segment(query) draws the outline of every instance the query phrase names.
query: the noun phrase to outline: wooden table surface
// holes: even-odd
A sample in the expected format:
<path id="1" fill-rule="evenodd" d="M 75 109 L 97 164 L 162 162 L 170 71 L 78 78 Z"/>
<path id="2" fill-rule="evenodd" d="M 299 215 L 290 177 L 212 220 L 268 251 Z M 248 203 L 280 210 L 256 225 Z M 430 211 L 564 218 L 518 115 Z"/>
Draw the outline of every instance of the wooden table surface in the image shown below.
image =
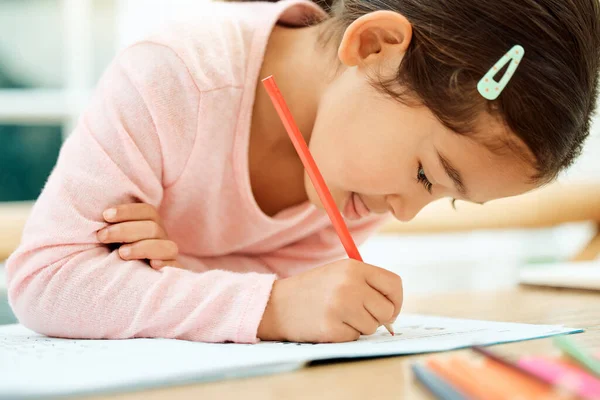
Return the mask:
<path id="1" fill-rule="evenodd" d="M 88 399 L 106 400 L 203 399 L 242 399 L 246 400 L 283 399 L 309 399 L 324 398 L 329 400 L 338 399 L 433 399 L 416 381 L 409 369 L 411 363 L 428 355 L 387 358 L 313 366 L 296 372 L 260 377 L 192 385 L 110 396 L 96 396 Z M 572 327 L 586 329 L 585 333 L 572 336 L 576 342 L 595 351 L 600 350 L 600 293 L 542 288 L 518 287 L 509 290 L 490 292 L 452 293 L 406 298 L 404 310 L 413 313 L 420 313 L 454 317 L 545 324 L 562 324 Z M 537 354 L 552 354 L 557 353 L 549 338 L 539 340 L 494 346 L 496 350 L 510 356 L 526 353 Z"/>

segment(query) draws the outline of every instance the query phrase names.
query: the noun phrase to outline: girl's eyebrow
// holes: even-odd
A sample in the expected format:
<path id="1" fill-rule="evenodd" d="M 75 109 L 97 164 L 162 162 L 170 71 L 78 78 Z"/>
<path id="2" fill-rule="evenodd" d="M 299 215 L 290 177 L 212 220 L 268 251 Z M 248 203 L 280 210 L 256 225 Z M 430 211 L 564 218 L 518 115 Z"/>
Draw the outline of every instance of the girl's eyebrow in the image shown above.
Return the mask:
<path id="1" fill-rule="evenodd" d="M 459 171 L 438 151 L 437 152 L 438 158 L 444 169 L 449 178 L 452 180 L 456 190 L 463 198 L 468 199 L 468 190 L 464 184 L 462 177 Z"/>

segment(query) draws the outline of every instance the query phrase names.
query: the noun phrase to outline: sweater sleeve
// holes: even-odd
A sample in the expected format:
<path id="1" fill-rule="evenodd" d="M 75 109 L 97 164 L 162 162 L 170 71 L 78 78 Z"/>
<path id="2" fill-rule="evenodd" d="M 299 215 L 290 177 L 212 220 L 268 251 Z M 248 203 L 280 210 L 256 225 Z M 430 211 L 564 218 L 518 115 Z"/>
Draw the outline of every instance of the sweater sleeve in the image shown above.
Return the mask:
<path id="1" fill-rule="evenodd" d="M 201 95 L 183 62 L 171 49 L 157 44 L 142 43 L 125 50 L 109 68 L 101 80 L 90 104 L 61 150 L 57 164 L 33 209 L 25 229 L 20 246 L 7 262 L 9 301 L 20 323 L 45 335 L 74 338 L 108 338 L 159 337 L 211 342 L 255 342 L 257 330 L 275 278 L 259 259 L 235 259 L 241 272 L 220 270 L 196 263 L 194 271 L 167 267 L 157 272 L 141 261 L 122 261 L 116 252 L 98 242 L 95 233 L 106 225 L 102 217 L 103 210 L 114 205 L 129 202 L 144 202 L 160 208 L 164 188 L 174 183 L 182 173 L 195 139 Z"/>

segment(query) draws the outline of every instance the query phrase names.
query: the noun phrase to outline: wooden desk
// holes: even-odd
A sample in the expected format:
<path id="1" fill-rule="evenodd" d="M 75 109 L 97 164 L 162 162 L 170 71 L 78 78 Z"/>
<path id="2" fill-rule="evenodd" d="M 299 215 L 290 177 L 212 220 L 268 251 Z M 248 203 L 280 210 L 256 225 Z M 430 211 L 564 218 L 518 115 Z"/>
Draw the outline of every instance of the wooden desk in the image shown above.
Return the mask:
<path id="1" fill-rule="evenodd" d="M 114 400 L 203 399 L 246 399 L 250 400 L 309 399 L 323 398 L 328 400 L 341 399 L 431 399 L 427 392 L 416 383 L 409 368 L 411 362 L 429 355 L 420 356 L 398 357 L 317 366 L 290 373 L 246 379 L 224 381 L 111 396 L 93 397 L 93 399 Z M 586 333 L 573 336 L 575 341 L 593 350 L 600 350 L 600 293 L 521 287 L 500 292 L 441 294 L 406 299 L 405 311 L 464 318 L 485 319 L 544 324 L 562 324 L 586 329 Z M 556 352 L 549 339 L 495 346 L 496 350 L 511 355 L 527 353 L 550 354 Z M 161 368 L 158 359 L 156 368 Z"/>

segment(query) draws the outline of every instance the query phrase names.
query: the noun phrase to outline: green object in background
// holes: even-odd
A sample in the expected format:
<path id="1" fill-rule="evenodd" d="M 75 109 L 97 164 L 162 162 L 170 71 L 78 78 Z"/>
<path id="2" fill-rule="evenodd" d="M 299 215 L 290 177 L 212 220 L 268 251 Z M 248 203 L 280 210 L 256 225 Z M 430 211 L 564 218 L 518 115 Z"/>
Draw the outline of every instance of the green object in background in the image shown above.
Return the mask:
<path id="1" fill-rule="evenodd" d="M 7 292 L 4 285 L 0 282 L 0 325 L 3 325 L 17 323 L 17 320 L 12 311 L 9 305 L 8 301 Z M 5 273 L 4 265 L 0 260 L 0 275 Z M 0 276 L 0 280 L 4 280 L 2 276 Z"/>
<path id="2" fill-rule="evenodd" d="M 39 195 L 50 173 L 56 162 L 62 142 L 62 129 L 60 125 L 32 126 L 31 125 L 0 125 L 0 202 L 13 201 L 26 201 L 35 200 Z M 20 89 L 28 87 L 8 75 L 2 65 L 0 59 L 0 89 Z"/>
<path id="3" fill-rule="evenodd" d="M 600 377 L 600 361 L 596 359 L 591 355 L 583 349 L 577 346 L 572 340 L 565 336 L 559 336 L 554 339 L 554 342 L 559 348 L 583 367 L 584 367 L 595 375 L 595 376 Z"/>
<path id="4" fill-rule="evenodd" d="M 34 126 L 12 125 L 0 125 L 0 202 L 13 201 L 22 201 L 35 200 L 39 195 L 50 173 L 56 162 L 62 143 L 61 126 Z"/>
<path id="5" fill-rule="evenodd" d="M 549 264 L 553 264 L 561 261 L 555 257 L 549 256 L 543 257 L 545 256 L 540 256 L 538 257 L 529 257 L 525 259 L 525 264 L 526 264 L 528 268 L 532 266 L 545 266 Z"/>
<path id="6" fill-rule="evenodd" d="M 6 292 L 0 291 L 0 325 L 3 325 L 17 323 L 17 320 L 12 311 L 9 305 Z"/>

